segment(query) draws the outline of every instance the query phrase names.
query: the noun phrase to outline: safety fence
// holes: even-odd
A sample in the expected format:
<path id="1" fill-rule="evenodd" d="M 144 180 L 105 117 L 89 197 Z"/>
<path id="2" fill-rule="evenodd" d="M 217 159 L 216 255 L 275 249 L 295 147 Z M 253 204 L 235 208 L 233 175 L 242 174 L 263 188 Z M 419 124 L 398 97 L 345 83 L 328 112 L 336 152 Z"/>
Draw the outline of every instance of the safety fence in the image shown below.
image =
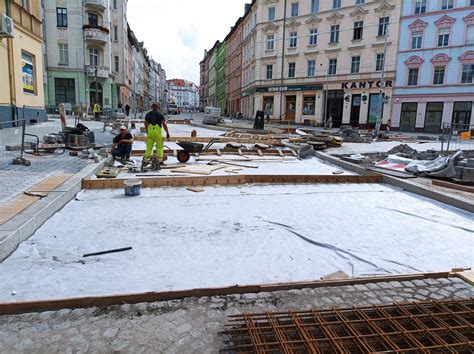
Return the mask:
<path id="1" fill-rule="evenodd" d="M 448 123 L 444 123 L 442 131 L 442 136 L 441 151 L 444 152 L 455 151 L 459 150 L 466 151 L 470 151 L 474 150 L 474 124 L 466 124 Z"/>

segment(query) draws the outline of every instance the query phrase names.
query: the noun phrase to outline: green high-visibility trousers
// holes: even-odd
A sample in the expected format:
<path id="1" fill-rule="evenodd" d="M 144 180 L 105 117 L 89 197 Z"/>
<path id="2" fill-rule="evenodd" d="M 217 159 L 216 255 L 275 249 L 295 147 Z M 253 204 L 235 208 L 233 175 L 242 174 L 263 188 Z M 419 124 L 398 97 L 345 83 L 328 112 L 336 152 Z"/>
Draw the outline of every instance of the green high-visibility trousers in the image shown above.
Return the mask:
<path id="1" fill-rule="evenodd" d="M 148 127 L 147 136 L 146 146 L 145 159 L 150 159 L 152 155 L 153 149 L 156 143 L 156 154 L 159 159 L 163 159 L 163 149 L 164 145 L 163 143 L 162 128 L 158 125 L 151 125 L 151 123 Z"/>

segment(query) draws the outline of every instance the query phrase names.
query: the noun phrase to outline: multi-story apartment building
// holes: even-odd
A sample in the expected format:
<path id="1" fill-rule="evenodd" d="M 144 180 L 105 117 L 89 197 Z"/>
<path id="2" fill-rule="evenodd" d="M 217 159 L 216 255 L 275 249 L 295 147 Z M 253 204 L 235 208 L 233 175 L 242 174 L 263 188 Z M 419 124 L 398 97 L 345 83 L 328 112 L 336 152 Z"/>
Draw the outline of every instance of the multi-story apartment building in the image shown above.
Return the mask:
<path id="1" fill-rule="evenodd" d="M 221 113 L 226 114 L 227 113 L 226 100 L 226 82 L 227 44 L 226 40 L 224 40 L 217 49 L 216 58 L 216 89 L 217 107 L 221 108 Z"/>
<path id="2" fill-rule="evenodd" d="M 75 0 L 59 3 L 52 0 L 44 0 L 44 15 L 46 46 L 46 67 L 48 80 L 47 85 L 46 105 L 56 107 L 60 103 L 68 103 L 72 105 L 91 105 L 97 102 L 106 109 L 118 105 L 118 92 L 114 89 L 110 31 L 111 11 L 109 0 Z M 120 37 L 120 30 L 116 35 Z M 116 34 L 112 34 L 113 39 Z"/>
<path id="3" fill-rule="evenodd" d="M 217 97 L 216 93 L 217 87 L 216 76 L 217 72 L 216 69 L 216 65 L 217 49 L 220 44 L 220 41 L 217 41 L 209 52 L 209 74 L 208 85 L 209 89 L 208 94 L 208 106 L 213 106 L 213 107 L 217 106 Z"/>
<path id="4" fill-rule="evenodd" d="M 444 123 L 472 124 L 474 111 L 474 0 L 441 0 L 437 1 L 417 0 L 403 1 L 400 30 L 400 42 L 397 63 L 397 73 L 396 86 L 393 98 L 392 123 L 394 128 L 404 131 L 422 131 L 439 133 Z"/>
<path id="5" fill-rule="evenodd" d="M 226 38 L 227 46 L 227 57 L 226 59 L 227 63 L 225 83 L 226 83 L 226 101 L 227 113 L 231 116 L 241 112 L 240 103 L 241 103 L 242 73 L 242 26 L 243 18 L 240 17 Z"/>
<path id="6" fill-rule="evenodd" d="M 400 14 L 400 2 L 393 0 L 335 0 L 321 1 L 317 0 L 299 1 L 257 0 L 244 20 L 243 98 L 243 109 L 246 116 L 252 116 L 257 109 L 262 109 L 273 119 L 322 124 L 331 117 L 334 126 L 345 124 L 364 127 L 375 125 L 379 108 L 383 108 L 383 121 L 387 122 L 390 112 L 389 106 L 379 105 L 380 91 L 385 95 L 384 103 L 389 103 L 394 80 L 398 39 L 398 21 Z M 385 33 L 388 38 L 385 52 Z M 385 76 L 382 83 L 382 68 Z"/>
<path id="7" fill-rule="evenodd" d="M 164 98 L 166 86 L 166 72 L 162 68 L 160 64 L 156 62 L 152 59 L 150 59 L 150 80 L 149 93 L 151 97 L 151 101 L 159 103 L 164 109 L 164 104 L 165 100 Z"/>
<path id="8" fill-rule="evenodd" d="M 41 23 L 41 8 L 39 0 L 22 1 L 18 0 L 0 1 L 0 15 L 6 15 L 13 20 L 11 35 L 8 39 L 0 37 L 0 121 L 11 121 L 24 116 L 29 120 L 41 121 L 46 119 L 44 108 L 43 63 L 42 47 L 43 37 Z"/>
<path id="9" fill-rule="evenodd" d="M 186 80 L 180 79 L 167 80 L 167 84 L 170 96 L 178 107 L 184 109 L 197 109 L 199 106 L 199 88 L 192 82 Z"/>
<path id="10" fill-rule="evenodd" d="M 209 57 L 208 52 L 206 49 L 204 53 L 204 58 L 200 63 L 200 84 L 199 88 L 200 104 L 200 109 L 204 109 L 208 104 L 209 86 L 208 87 L 209 81 Z"/>

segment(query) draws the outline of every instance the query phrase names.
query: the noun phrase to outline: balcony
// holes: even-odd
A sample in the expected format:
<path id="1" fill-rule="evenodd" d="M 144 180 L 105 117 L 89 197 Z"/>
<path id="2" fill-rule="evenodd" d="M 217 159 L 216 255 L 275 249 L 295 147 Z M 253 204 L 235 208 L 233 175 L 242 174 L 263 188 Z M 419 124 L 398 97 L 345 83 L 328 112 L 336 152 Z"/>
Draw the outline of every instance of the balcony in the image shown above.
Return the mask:
<path id="1" fill-rule="evenodd" d="M 100 26 L 83 25 L 84 35 L 84 37 L 85 41 L 97 43 L 104 44 L 109 42 L 109 31 L 107 28 Z"/>
<path id="2" fill-rule="evenodd" d="M 109 76 L 109 68 L 105 66 L 98 66 L 90 65 L 86 65 L 85 68 L 88 76 L 93 77 L 95 77 L 95 71 L 97 67 L 97 77 L 100 78 L 108 78 Z"/>
<path id="3" fill-rule="evenodd" d="M 84 3 L 85 6 L 92 8 L 98 9 L 103 11 L 104 10 L 107 8 L 106 1 L 107 0 L 85 0 Z"/>

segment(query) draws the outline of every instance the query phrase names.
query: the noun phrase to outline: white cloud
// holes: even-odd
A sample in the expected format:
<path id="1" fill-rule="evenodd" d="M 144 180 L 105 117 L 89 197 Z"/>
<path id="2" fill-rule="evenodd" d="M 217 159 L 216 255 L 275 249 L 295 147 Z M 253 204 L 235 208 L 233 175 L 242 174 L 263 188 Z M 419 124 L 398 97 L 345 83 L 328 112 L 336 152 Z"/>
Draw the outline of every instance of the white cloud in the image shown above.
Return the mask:
<path id="1" fill-rule="evenodd" d="M 237 20 L 244 12 L 244 4 L 251 0 L 129 0 L 128 5 L 128 20 L 132 29 L 139 41 L 144 41 L 149 54 L 158 62 L 160 62 L 167 72 L 167 78 L 184 78 L 199 84 L 199 63 L 203 57 L 205 49 L 210 49 L 217 40 L 223 40 Z"/>

